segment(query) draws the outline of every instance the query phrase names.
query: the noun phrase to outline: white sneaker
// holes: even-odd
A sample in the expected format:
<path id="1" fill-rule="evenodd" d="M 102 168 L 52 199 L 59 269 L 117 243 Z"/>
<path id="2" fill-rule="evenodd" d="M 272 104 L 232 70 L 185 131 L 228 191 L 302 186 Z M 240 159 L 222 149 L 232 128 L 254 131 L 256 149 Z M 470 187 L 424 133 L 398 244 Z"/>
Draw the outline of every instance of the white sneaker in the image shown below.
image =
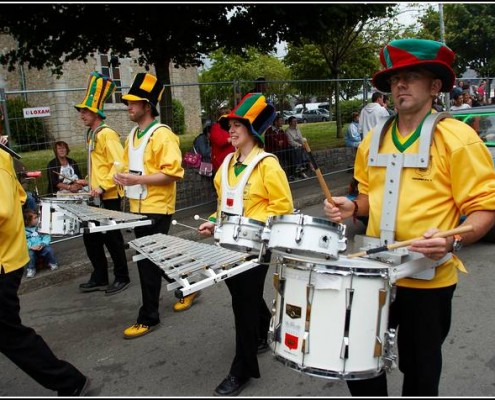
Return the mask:
<path id="1" fill-rule="evenodd" d="M 50 270 L 54 271 L 54 270 L 58 269 L 58 264 L 49 264 Z"/>
<path id="2" fill-rule="evenodd" d="M 36 272 L 36 270 L 32 269 L 28 269 L 27 272 L 26 276 L 28 277 L 26 278 L 31 278 L 35 276 Z"/>

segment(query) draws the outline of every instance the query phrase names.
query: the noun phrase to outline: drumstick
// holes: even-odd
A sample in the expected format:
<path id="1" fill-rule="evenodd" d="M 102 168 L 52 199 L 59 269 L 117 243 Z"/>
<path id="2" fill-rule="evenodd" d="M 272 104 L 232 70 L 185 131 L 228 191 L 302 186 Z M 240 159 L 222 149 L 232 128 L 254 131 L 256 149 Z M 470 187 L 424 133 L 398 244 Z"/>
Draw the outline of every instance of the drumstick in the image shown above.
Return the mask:
<path id="1" fill-rule="evenodd" d="M 56 171 L 52 171 L 53 173 L 58 175 L 58 176 L 62 177 L 72 183 L 75 183 L 75 180 L 71 179 L 60 173 Z"/>
<path id="2" fill-rule="evenodd" d="M 398 248 L 407 246 L 416 241 L 425 239 L 423 236 L 415 238 L 400 242 L 396 242 L 389 245 L 382 246 L 364 251 L 347 255 L 347 258 L 352 258 L 359 257 L 384 251 Z M 456 234 L 464 233 L 472 231 L 473 229 L 472 225 L 464 225 L 453 229 L 444 231 L 440 231 L 434 234 L 431 238 L 443 238 L 455 235 Z"/>
<path id="3" fill-rule="evenodd" d="M 14 151 L 8 147 L 0 143 L 0 148 L 8 153 L 13 157 L 17 159 L 21 159 L 21 156 Z"/>
<path id="4" fill-rule="evenodd" d="M 60 196 L 90 196 L 92 195 L 88 192 L 74 192 L 76 193 L 70 192 L 59 192 L 61 191 L 57 192 L 57 197 Z"/>
<path id="5" fill-rule="evenodd" d="M 172 220 L 172 225 L 180 225 L 194 230 L 197 231 L 197 228 L 187 225 L 183 224 L 177 222 L 177 220 Z"/>
<path id="6" fill-rule="evenodd" d="M 197 220 L 201 220 L 207 222 L 212 222 L 208 220 L 200 217 L 199 215 L 194 215 L 194 219 Z"/>
<path id="7" fill-rule="evenodd" d="M 310 159 L 310 162 L 311 166 L 315 172 L 318 180 L 327 200 L 329 203 L 335 206 L 335 204 L 332 198 L 331 193 L 319 168 L 317 164 L 315 159 L 312 154 L 308 143 L 306 140 L 303 144 L 304 148 L 308 155 Z"/>

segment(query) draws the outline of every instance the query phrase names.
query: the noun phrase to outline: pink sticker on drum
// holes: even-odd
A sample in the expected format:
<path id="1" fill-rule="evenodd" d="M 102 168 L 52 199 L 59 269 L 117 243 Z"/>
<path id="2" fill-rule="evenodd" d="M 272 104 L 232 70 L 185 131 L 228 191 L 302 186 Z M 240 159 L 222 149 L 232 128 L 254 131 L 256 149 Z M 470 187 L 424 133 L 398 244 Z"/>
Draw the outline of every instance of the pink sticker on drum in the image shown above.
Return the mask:
<path id="1" fill-rule="evenodd" d="M 298 345 L 298 337 L 290 334 L 286 332 L 285 337 L 285 344 L 290 350 L 294 350 L 297 349 Z"/>

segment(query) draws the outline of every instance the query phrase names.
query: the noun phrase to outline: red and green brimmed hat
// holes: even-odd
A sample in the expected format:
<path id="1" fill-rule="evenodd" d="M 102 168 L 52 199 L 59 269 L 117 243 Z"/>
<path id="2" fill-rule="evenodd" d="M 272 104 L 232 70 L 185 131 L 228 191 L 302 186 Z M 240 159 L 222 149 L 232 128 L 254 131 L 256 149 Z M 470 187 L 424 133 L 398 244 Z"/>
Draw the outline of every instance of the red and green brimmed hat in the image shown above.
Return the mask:
<path id="1" fill-rule="evenodd" d="M 90 75 L 85 97 L 82 102 L 74 106 L 78 111 L 81 109 L 88 109 L 97 114 L 102 118 L 105 119 L 106 117 L 104 113 L 104 104 L 107 99 L 116 89 L 116 85 L 110 78 L 94 70 Z"/>
<path id="2" fill-rule="evenodd" d="M 228 123 L 229 119 L 234 119 L 239 120 L 245 124 L 253 135 L 262 143 L 264 142 L 263 134 L 272 123 L 276 116 L 276 112 L 274 106 L 269 102 L 263 94 L 259 93 L 250 93 L 243 97 L 239 104 L 228 114 L 221 116 L 218 121 L 223 128 L 228 131 Z"/>
<path id="3" fill-rule="evenodd" d="M 385 69 L 381 70 L 374 74 L 372 81 L 374 86 L 380 91 L 385 92 L 391 92 L 389 78 L 402 69 L 414 67 L 420 67 L 430 71 L 442 82 L 441 92 L 449 92 L 453 87 L 455 80 L 455 74 L 451 66 L 454 60 L 455 53 L 443 43 L 435 41 L 423 39 L 402 39 L 392 41 L 383 48 L 380 53 L 380 59 L 381 63 Z"/>
<path id="4" fill-rule="evenodd" d="M 146 101 L 151 105 L 152 111 L 152 115 L 155 117 L 159 115 L 157 108 L 158 104 L 161 99 L 164 89 L 163 84 L 154 76 L 148 73 L 138 73 L 135 78 L 128 93 L 122 97 L 123 103 L 127 105 L 129 101 Z"/>

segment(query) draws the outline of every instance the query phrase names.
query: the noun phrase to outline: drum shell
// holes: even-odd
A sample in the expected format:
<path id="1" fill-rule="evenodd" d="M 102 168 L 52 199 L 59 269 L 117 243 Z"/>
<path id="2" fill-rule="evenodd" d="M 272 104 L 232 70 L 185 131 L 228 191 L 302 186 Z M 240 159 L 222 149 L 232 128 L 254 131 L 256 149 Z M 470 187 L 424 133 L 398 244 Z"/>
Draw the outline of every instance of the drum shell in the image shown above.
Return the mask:
<path id="1" fill-rule="evenodd" d="M 335 259 L 339 258 L 339 253 L 346 250 L 347 244 L 347 240 L 345 236 L 345 225 L 331 222 L 325 219 L 317 218 L 301 214 L 288 214 L 286 215 L 274 216 L 268 219 L 267 224 L 267 229 L 270 233 L 264 237 L 269 236 L 267 248 L 277 253 L 282 253 L 298 255 L 320 259 Z"/>
<path id="2" fill-rule="evenodd" d="M 382 374 L 385 364 L 384 355 L 390 298 L 390 287 L 388 279 L 388 265 L 377 261 L 340 257 L 338 261 L 331 263 L 319 264 L 284 258 L 277 265 L 277 279 L 280 290 L 277 291 L 270 328 L 271 346 L 277 359 L 292 368 L 307 374 L 330 379 L 354 380 L 370 378 Z M 351 309 L 347 310 L 350 289 L 353 293 Z M 375 352 L 377 344 L 381 345 L 381 351 L 378 357 Z M 346 342 L 348 344 L 346 356 L 343 356 Z"/>
<path id="3" fill-rule="evenodd" d="M 55 236 L 71 236 L 80 233 L 80 224 L 78 219 L 68 213 L 59 206 L 61 204 L 73 203 L 78 204 L 83 202 L 83 200 L 75 198 L 64 199 L 53 197 L 55 198 L 45 198 L 40 200 L 40 222 L 39 233 L 48 234 Z"/>
<path id="4" fill-rule="evenodd" d="M 221 246 L 229 249 L 256 255 L 259 255 L 262 249 L 262 240 L 261 238 L 265 224 L 259 221 L 236 215 L 232 215 L 222 217 L 219 224 L 215 227 L 214 238 Z"/>

